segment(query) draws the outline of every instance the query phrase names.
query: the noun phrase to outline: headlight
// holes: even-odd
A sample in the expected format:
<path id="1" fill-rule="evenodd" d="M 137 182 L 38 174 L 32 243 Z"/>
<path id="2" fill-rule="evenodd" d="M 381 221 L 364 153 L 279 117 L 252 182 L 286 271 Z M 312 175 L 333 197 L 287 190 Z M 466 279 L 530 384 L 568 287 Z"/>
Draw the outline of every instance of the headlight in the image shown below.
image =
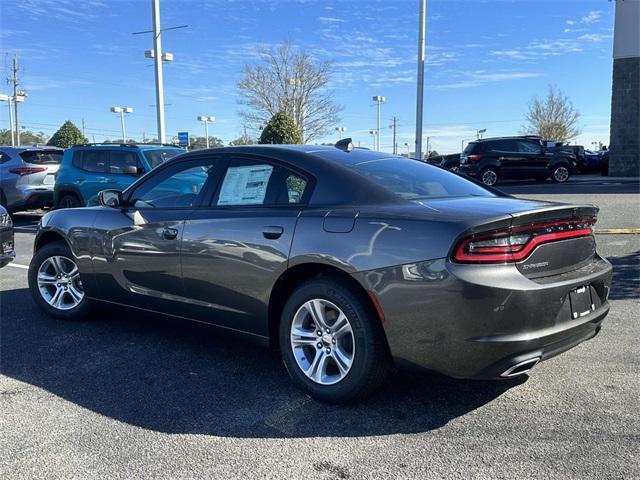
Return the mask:
<path id="1" fill-rule="evenodd" d="M 0 227 L 10 227 L 13 225 L 12 220 L 9 214 L 5 212 L 5 214 L 0 215 Z"/>

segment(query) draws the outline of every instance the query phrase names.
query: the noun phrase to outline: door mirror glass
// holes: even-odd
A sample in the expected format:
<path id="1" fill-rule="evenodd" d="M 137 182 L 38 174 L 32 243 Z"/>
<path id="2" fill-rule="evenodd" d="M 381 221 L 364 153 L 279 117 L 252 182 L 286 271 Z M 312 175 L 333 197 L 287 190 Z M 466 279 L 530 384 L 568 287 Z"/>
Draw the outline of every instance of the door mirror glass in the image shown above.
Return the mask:
<path id="1" fill-rule="evenodd" d="M 103 206 L 112 207 L 119 207 L 122 203 L 122 192 L 119 190 L 104 190 L 99 192 L 98 196 L 99 204 Z"/>

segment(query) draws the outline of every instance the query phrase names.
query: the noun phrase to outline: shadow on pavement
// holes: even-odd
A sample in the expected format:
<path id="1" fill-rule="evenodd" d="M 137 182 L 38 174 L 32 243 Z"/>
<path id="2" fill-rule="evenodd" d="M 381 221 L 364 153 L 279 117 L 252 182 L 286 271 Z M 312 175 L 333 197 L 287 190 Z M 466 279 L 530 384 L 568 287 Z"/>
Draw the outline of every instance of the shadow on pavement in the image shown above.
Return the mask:
<path id="1" fill-rule="evenodd" d="M 525 380 L 496 382 L 460 381 L 434 375 L 401 373 L 393 375 L 381 391 L 362 403 L 346 406 L 333 406 L 319 403 L 301 394 L 291 383 L 277 355 L 264 348 L 219 333 L 213 329 L 135 311 L 104 306 L 95 319 L 78 322 L 56 320 L 43 315 L 33 304 L 27 289 L 16 289 L 0 293 L 0 370 L 3 375 L 37 386 L 80 406 L 113 419 L 143 428 L 170 433 L 186 433 L 249 438 L 340 436 L 365 436 L 428 431 L 442 426 L 451 420 L 486 404 Z"/>
<path id="2" fill-rule="evenodd" d="M 552 195 L 556 194 L 560 195 L 575 194 L 636 194 L 640 193 L 640 182 L 634 178 L 630 179 L 610 180 L 605 177 L 594 177 L 586 179 L 585 178 L 574 181 L 570 180 L 566 183 L 560 184 L 554 183 L 550 181 L 545 182 L 527 181 L 507 181 L 499 183 L 496 188 L 510 195 Z"/>
<path id="3" fill-rule="evenodd" d="M 607 258 L 613 266 L 613 279 L 609 298 L 613 300 L 636 299 L 640 298 L 640 250 L 623 256 Z"/>

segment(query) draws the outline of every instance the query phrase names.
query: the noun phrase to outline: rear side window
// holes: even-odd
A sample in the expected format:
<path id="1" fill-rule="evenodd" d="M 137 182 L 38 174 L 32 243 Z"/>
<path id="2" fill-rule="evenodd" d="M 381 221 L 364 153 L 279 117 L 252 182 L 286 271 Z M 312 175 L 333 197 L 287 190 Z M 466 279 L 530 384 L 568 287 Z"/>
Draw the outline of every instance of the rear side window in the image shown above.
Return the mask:
<path id="1" fill-rule="evenodd" d="M 518 152 L 518 146 L 515 140 L 501 140 L 499 141 L 495 141 L 490 144 L 490 150 L 494 151 L 511 152 Z"/>
<path id="2" fill-rule="evenodd" d="M 417 160 L 395 157 L 385 159 L 366 161 L 352 165 L 351 168 L 370 180 L 406 200 L 431 198 L 470 196 L 496 196 L 487 190 L 453 173 Z"/>
<path id="3" fill-rule="evenodd" d="M 216 205 L 221 206 L 245 206 L 301 204 L 308 185 L 307 179 L 283 167 L 257 161 L 233 160 L 225 173 L 217 198 Z"/>
<path id="4" fill-rule="evenodd" d="M 478 153 L 479 148 L 479 144 L 476 142 L 470 142 L 465 148 L 463 153 L 467 155 L 472 155 L 470 154 Z"/>
<path id="5" fill-rule="evenodd" d="M 28 150 L 20 153 L 21 158 L 27 163 L 36 164 L 60 164 L 63 156 L 63 152 L 58 150 Z"/>
<path id="6" fill-rule="evenodd" d="M 82 152 L 82 169 L 89 172 L 103 173 L 107 173 L 107 166 L 108 152 L 104 150 L 86 150 Z"/>

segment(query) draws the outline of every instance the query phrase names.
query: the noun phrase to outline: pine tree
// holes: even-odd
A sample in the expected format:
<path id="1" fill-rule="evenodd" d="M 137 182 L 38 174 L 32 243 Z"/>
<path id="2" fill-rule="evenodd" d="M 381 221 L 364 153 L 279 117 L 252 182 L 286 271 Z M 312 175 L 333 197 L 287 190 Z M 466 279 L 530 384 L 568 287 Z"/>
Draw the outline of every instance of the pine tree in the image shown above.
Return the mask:
<path id="1" fill-rule="evenodd" d="M 68 119 L 53 135 L 47 143 L 47 145 L 52 146 L 67 148 L 73 145 L 88 143 L 87 138 L 83 136 L 81 131 Z"/>
<path id="2" fill-rule="evenodd" d="M 284 112 L 280 111 L 275 114 L 264 127 L 259 142 L 261 144 L 302 144 L 302 137 L 300 131 L 291 118 L 287 116 Z"/>

